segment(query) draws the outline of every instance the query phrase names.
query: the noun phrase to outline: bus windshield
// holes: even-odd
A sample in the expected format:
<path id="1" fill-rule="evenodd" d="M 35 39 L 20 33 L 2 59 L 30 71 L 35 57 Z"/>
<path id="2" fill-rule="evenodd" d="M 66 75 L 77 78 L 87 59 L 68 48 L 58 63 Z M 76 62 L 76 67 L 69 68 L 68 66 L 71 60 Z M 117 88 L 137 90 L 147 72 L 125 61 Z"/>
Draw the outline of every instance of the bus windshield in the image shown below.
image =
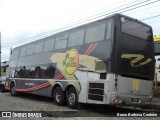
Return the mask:
<path id="1" fill-rule="evenodd" d="M 121 25 L 121 30 L 122 32 L 133 36 L 136 37 L 146 40 L 151 40 L 151 34 L 152 36 L 151 29 L 151 28 L 142 24 L 137 22 L 138 21 L 134 21 L 132 20 L 126 19 L 123 17 L 121 17 L 122 27 Z"/>

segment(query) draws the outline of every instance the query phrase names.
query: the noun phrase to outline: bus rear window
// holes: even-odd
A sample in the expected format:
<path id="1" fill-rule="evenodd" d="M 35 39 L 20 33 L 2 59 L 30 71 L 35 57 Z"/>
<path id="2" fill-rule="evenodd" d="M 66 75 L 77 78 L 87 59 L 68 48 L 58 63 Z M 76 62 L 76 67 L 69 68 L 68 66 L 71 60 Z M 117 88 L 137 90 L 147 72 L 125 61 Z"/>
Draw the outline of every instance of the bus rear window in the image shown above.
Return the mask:
<path id="1" fill-rule="evenodd" d="M 121 30 L 122 32 L 127 34 L 130 35 L 143 39 L 152 41 L 150 40 L 152 40 L 152 35 L 151 28 L 147 26 L 144 25 L 132 20 L 127 19 L 123 17 L 121 17 Z"/>

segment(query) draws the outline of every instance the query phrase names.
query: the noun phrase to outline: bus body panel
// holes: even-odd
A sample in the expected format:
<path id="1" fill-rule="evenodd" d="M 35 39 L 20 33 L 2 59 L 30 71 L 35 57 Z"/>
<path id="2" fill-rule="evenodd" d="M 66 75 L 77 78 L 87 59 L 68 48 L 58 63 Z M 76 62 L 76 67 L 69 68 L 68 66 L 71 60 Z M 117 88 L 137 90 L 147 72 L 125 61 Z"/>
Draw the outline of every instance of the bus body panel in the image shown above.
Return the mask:
<path id="1" fill-rule="evenodd" d="M 151 96 L 152 94 L 152 81 L 149 81 L 141 79 L 133 78 L 123 77 L 119 76 L 117 84 L 118 84 L 117 87 L 117 92 L 123 94 L 130 94 L 137 95 L 135 94 L 140 95 L 146 95 Z M 121 87 L 124 85 L 125 82 L 125 87 Z"/>
<path id="2" fill-rule="evenodd" d="M 152 95 L 152 81 L 147 81 L 135 79 L 133 78 L 123 77 L 119 75 L 118 76 L 115 74 L 108 74 L 110 75 L 106 77 L 110 78 L 108 80 L 108 86 L 106 86 L 106 88 L 105 93 L 107 97 L 106 102 L 106 104 L 116 104 L 114 105 L 121 104 L 140 105 L 142 105 L 150 103 L 153 96 Z M 134 101 L 135 100 L 137 101 Z"/>

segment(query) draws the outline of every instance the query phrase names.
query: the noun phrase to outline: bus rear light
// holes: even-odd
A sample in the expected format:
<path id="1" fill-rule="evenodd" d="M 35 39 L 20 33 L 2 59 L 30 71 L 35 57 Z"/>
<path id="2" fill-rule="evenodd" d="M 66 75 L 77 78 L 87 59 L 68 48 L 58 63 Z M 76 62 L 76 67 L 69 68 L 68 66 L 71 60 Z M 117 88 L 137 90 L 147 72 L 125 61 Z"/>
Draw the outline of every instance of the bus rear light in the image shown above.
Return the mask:
<path id="1" fill-rule="evenodd" d="M 118 82 L 118 80 L 119 79 L 115 78 L 115 82 Z"/>
<path id="2" fill-rule="evenodd" d="M 115 78 L 118 78 L 118 74 L 115 74 Z"/>
<path id="3" fill-rule="evenodd" d="M 152 102 L 145 102 L 145 104 L 150 104 Z"/>
<path id="4" fill-rule="evenodd" d="M 115 82 L 118 82 L 118 74 L 115 74 Z"/>
<path id="5" fill-rule="evenodd" d="M 112 103 L 124 103 L 124 100 L 116 99 L 117 100 L 112 100 Z"/>
<path id="6" fill-rule="evenodd" d="M 114 86 L 117 87 L 117 83 L 115 83 Z"/>
<path id="7" fill-rule="evenodd" d="M 114 91 L 118 91 L 117 90 L 118 82 L 117 84 L 118 80 L 118 74 L 115 74 L 115 80 L 114 87 Z"/>

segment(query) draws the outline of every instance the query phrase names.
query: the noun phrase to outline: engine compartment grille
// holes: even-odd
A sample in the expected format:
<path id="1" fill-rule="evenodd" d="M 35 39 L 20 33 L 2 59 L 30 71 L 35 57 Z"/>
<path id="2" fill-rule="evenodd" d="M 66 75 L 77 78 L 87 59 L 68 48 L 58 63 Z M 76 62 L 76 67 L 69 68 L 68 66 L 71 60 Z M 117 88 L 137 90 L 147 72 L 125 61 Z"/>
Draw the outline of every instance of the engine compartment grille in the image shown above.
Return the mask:
<path id="1" fill-rule="evenodd" d="M 92 100 L 103 101 L 104 89 L 104 83 L 89 83 L 88 95 L 88 99 Z"/>

